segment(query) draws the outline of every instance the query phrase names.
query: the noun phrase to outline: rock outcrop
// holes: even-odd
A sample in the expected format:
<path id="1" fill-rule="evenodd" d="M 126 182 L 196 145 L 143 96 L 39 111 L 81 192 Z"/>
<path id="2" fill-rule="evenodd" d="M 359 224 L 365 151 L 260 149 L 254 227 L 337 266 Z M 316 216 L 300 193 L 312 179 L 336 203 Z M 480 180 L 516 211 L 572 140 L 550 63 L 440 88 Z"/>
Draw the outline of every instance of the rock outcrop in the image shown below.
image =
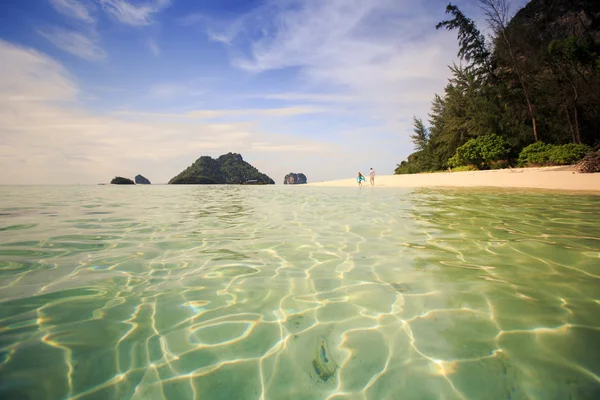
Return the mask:
<path id="1" fill-rule="evenodd" d="M 196 160 L 192 165 L 169 181 L 169 184 L 274 184 L 273 180 L 265 174 L 259 172 L 255 167 L 244 161 L 241 155 L 236 153 L 229 153 L 214 159 L 209 156 L 203 156 Z"/>
<path id="2" fill-rule="evenodd" d="M 148 179 L 141 175 L 137 175 L 135 178 L 135 183 L 138 184 L 151 184 L 151 183 Z"/>
<path id="3" fill-rule="evenodd" d="M 111 184 L 122 185 L 135 185 L 134 181 L 133 181 L 130 179 L 122 177 L 114 177 L 116 178 L 112 179 Z"/>
<path id="4" fill-rule="evenodd" d="M 306 176 L 302 173 L 291 173 L 287 175 L 286 175 L 284 179 L 284 184 L 306 184 L 307 180 Z"/>

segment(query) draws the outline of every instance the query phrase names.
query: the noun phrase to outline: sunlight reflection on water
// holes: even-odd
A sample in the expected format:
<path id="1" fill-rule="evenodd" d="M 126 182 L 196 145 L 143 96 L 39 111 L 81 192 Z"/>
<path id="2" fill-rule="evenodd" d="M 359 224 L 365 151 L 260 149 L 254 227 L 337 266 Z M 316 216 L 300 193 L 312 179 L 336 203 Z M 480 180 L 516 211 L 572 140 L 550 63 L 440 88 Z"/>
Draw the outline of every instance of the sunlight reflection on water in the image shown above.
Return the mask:
<path id="1" fill-rule="evenodd" d="M 590 399 L 600 397 L 600 212 L 600 196 L 512 190 L 273 187 L 237 187 L 106 186 L 100 187 L 0 187 L 0 397 L 8 399 L 206 398 L 217 399 L 367 399 L 424 398 L 469 399 Z"/>

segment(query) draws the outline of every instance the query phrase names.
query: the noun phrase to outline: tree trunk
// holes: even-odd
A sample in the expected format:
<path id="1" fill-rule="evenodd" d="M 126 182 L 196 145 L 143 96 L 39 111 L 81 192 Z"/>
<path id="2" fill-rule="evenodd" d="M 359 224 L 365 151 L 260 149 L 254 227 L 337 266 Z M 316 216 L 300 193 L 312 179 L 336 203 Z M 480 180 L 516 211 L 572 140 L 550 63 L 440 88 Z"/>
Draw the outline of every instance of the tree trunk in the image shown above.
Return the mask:
<path id="1" fill-rule="evenodd" d="M 529 111 L 532 121 L 533 126 L 533 130 L 535 142 L 538 142 L 539 140 L 537 130 L 537 124 L 535 115 L 532 104 L 527 99 L 529 110 Z"/>
<path id="2" fill-rule="evenodd" d="M 571 79 L 571 83 L 574 93 L 573 104 L 575 123 L 575 129 L 577 141 L 576 143 L 581 144 L 579 121 L 577 107 L 577 103 L 579 95 L 576 84 Z"/>
<path id="3" fill-rule="evenodd" d="M 519 62 L 513 51 L 511 43 L 506 34 L 505 26 L 500 25 L 503 38 L 508 48 L 510 60 L 516 73 L 522 88 L 523 92 L 528 108 L 528 112 L 532 122 L 534 138 L 537 143 L 539 140 L 537 129 L 537 124 L 536 120 L 534 107 L 530 99 L 529 91 L 526 84 L 521 71 L 520 68 Z"/>
<path id="4" fill-rule="evenodd" d="M 528 108 L 529 115 L 532 121 L 533 131 L 535 142 L 538 142 L 539 140 L 537 129 L 537 124 L 533 105 L 530 100 L 529 93 L 524 81 L 521 76 L 521 73 L 517 71 L 517 74 L 522 87 L 527 104 Z M 518 70 L 518 66 L 516 69 Z"/>
<path id="5" fill-rule="evenodd" d="M 530 98 L 530 94 L 524 79 L 519 60 L 513 49 L 512 43 L 507 34 L 507 26 L 508 4 L 507 0 L 479 0 L 484 12 L 488 16 L 488 21 L 494 30 L 499 33 L 506 44 L 509 54 L 510 61 L 522 87 L 524 96 L 528 107 L 528 112 L 532 122 L 534 139 L 537 143 L 539 139 L 537 129 L 537 124 L 535 114 L 535 110 Z"/>
<path id="6" fill-rule="evenodd" d="M 567 116 L 567 118 L 571 134 L 573 142 L 573 143 L 577 143 L 577 141 L 574 129 L 570 115 L 567 104 L 564 104 L 564 109 Z"/>
<path id="7" fill-rule="evenodd" d="M 579 125 L 579 121 L 577 107 L 578 106 L 574 105 L 574 109 L 575 127 L 576 136 L 577 142 L 575 143 L 581 144 L 580 130 Z"/>

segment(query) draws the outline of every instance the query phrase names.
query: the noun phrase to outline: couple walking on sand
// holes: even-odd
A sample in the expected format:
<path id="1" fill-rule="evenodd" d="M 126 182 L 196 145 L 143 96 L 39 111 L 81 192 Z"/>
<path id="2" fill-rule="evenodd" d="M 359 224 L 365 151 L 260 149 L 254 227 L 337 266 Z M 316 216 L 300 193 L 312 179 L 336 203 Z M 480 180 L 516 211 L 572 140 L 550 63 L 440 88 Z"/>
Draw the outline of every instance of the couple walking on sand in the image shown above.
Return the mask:
<path id="1" fill-rule="evenodd" d="M 371 186 L 374 186 L 375 172 L 373 169 L 374 168 L 370 168 L 369 177 L 370 175 L 370 182 Z M 366 182 L 366 180 L 363 175 L 359 172 L 358 173 L 357 181 L 360 187 L 361 185 L 362 187 L 362 181 Z"/>

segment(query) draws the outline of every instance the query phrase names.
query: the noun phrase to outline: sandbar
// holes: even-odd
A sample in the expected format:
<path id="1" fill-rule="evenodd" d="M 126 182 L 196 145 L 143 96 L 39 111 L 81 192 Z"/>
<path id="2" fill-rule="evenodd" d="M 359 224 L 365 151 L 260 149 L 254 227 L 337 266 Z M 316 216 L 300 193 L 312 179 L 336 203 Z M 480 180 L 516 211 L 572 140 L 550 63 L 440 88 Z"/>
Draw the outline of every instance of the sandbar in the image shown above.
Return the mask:
<path id="1" fill-rule="evenodd" d="M 448 172 L 375 176 L 375 187 L 406 187 L 410 188 L 427 187 L 489 187 L 546 189 L 572 191 L 600 192 L 600 173 L 578 173 L 574 166 L 560 167 L 516 168 L 480 171 Z M 358 186 L 356 178 L 310 183 L 309 186 Z M 367 180 L 362 186 L 370 186 L 368 180 L 368 174 L 364 174 Z"/>

